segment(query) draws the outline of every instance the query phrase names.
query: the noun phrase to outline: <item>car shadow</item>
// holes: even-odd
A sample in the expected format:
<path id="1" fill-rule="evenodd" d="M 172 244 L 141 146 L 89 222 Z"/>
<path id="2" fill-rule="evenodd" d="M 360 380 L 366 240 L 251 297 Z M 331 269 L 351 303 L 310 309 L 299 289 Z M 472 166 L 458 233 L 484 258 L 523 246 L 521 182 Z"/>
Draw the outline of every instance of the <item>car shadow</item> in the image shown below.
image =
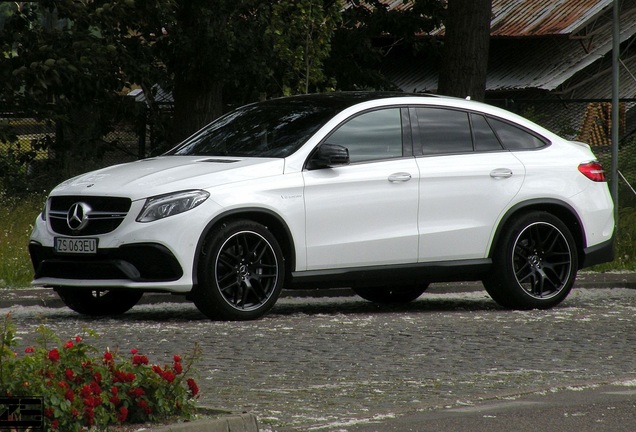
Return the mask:
<path id="1" fill-rule="evenodd" d="M 406 304 L 379 304 L 367 301 L 356 296 L 344 297 L 281 298 L 278 302 L 262 319 L 275 319 L 279 317 L 289 317 L 295 315 L 301 315 L 305 317 L 331 315 L 335 316 L 352 315 L 370 315 L 404 313 L 432 313 L 439 312 L 448 313 L 495 311 L 504 310 L 485 294 L 480 297 L 471 296 L 463 299 L 459 294 L 448 298 L 441 296 L 429 296 L 425 294 L 416 300 Z M 80 320 L 87 323 L 109 320 L 116 322 L 177 322 L 210 321 L 210 319 L 200 312 L 192 302 L 164 302 L 158 301 L 150 303 L 142 303 L 124 314 L 115 316 L 93 317 L 78 315 L 69 310 L 61 310 L 48 318 Z"/>

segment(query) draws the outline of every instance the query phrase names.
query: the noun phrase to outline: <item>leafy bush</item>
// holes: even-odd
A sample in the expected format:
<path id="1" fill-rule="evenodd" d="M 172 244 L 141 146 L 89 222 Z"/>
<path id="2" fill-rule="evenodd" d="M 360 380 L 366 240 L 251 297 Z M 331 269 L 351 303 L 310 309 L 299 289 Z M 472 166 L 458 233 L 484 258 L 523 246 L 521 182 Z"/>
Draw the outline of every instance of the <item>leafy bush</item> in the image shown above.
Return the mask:
<path id="1" fill-rule="evenodd" d="M 172 364 L 162 366 L 150 364 L 148 357 L 132 349 L 126 359 L 109 350 L 101 353 L 85 341 L 85 336 L 97 336 L 89 330 L 84 336 L 76 336 L 63 343 L 50 329 L 43 325 L 39 327 L 36 345 L 27 347 L 23 356 L 12 351 L 17 344 L 16 331 L 8 314 L 1 332 L 0 361 L 0 396 L 42 396 L 44 400 L 44 417 L 47 430 L 84 431 L 96 425 L 100 427 L 145 422 L 158 422 L 173 419 L 187 419 L 193 416 L 196 400 L 199 390 L 195 380 L 189 376 L 195 359 L 200 350 L 196 346 L 192 355 L 184 361 L 180 356 L 174 355 Z"/>
<path id="2" fill-rule="evenodd" d="M 0 287 L 23 287 L 29 285 L 33 277 L 33 269 L 28 252 L 28 243 L 33 224 L 45 201 L 44 195 L 36 194 L 20 198 L 8 196 L 0 190 Z"/>

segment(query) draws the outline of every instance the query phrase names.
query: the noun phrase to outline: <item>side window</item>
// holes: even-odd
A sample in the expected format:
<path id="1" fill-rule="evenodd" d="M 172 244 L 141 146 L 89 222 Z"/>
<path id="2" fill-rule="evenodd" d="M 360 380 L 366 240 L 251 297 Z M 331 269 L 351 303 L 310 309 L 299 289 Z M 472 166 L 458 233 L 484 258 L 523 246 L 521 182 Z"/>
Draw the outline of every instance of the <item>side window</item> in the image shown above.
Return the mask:
<path id="1" fill-rule="evenodd" d="M 495 151 L 503 149 L 501 144 L 483 115 L 471 113 L 470 116 L 474 142 L 475 151 Z"/>
<path id="2" fill-rule="evenodd" d="M 536 136 L 524 130 L 503 121 L 495 119 L 489 117 L 488 120 L 504 147 L 509 150 L 524 150 L 535 149 L 546 146 L 545 142 Z"/>
<path id="3" fill-rule="evenodd" d="M 440 108 L 416 108 L 419 133 L 422 144 L 422 154 L 427 155 L 449 153 L 464 153 L 473 151 L 473 146 L 468 116 L 466 112 Z"/>
<path id="4" fill-rule="evenodd" d="M 358 162 L 401 157 L 403 153 L 401 116 L 399 108 L 391 108 L 364 113 L 348 121 L 337 129 L 325 142 L 332 144 L 338 144 L 348 148 L 351 162 Z"/>

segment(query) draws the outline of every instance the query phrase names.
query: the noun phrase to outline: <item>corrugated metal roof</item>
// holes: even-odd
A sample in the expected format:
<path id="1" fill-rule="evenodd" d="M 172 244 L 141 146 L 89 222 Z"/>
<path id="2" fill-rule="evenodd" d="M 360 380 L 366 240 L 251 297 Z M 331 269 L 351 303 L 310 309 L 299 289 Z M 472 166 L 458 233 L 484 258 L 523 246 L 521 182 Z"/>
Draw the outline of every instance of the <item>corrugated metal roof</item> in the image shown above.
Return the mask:
<path id="1" fill-rule="evenodd" d="M 492 9 L 491 36 L 498 37 L 530 37 L 552 35 L 566 35 L 575 33 L 597 17 L 599 13 L 612 6 L 614 0 L 493 0 Z M 414 1 L 392 0 L 382 0 L 383 4 L 387 6 L 387 10 L 405 10 L 412 7 Z M 435 31 L 431 35 L 443 35 L 443 28 Z"/>
<path id="2" fill-rule="evenodd" d="M 602 16 L 602 9 L 596 8 L 596 15 L 584 10 L 579 12 L 580 21 L 563 25 L 560 34 L 528 38 L 491 38 L 487 85 L 487 91 L 508 91 L 533 88 L 550 91 L 557 89 L 576 74 L 586 69 L 610 53 L 612 48 L 612 26 L 600 26 L 592 39 L 586 42 L 586 50 L 580 41 L 567 37 L 566 33 Z M 390 79 L 404 91 L 426 91 L 433 92 L 437 90 L 438 65 L 433 62 L 417 61 L 411 58 L 402 62 L 394 61 L 386 72 Z M 628 0 L 623 3 L 621 14 L 621 42 L 636 36 L 636 8 L 634 0 Z M 495 2 L 522 3 L 535 3 L 534 0 L 494 0 Z M 563 4 L 565 0 L 551 0 L 550 4 Z M 556 26 L 545 26 L 543 31 Z M 578 0 L 580 4 L 589 0 Z M 595 6 L 601 6 L 600 0 Z"/>
<path id="3" fill-rule="evenodd" d="M 510 37 L 527 37 L 553 35 L 565 35 L 574 33 L 594 19 L 601 12 L 612 5 L 614 0 L 493 0 L 493 17 L 491 21 L 491 36 Z"/>

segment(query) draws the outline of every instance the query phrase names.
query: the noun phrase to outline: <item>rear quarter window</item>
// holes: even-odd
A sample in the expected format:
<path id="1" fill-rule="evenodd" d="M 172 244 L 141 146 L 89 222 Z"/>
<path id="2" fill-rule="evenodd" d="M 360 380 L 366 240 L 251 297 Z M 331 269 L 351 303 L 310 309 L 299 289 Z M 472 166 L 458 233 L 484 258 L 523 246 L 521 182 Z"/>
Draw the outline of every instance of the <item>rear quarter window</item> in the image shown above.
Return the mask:
<path id="1" fill-rule="evenodd" d="M 488 118 L 488 121 L 505 149 L 510 150 L 529 150 L 541 148 L 547 146 L 547 141 L 526 130 L 506 122 L 492 118 Z"/>

